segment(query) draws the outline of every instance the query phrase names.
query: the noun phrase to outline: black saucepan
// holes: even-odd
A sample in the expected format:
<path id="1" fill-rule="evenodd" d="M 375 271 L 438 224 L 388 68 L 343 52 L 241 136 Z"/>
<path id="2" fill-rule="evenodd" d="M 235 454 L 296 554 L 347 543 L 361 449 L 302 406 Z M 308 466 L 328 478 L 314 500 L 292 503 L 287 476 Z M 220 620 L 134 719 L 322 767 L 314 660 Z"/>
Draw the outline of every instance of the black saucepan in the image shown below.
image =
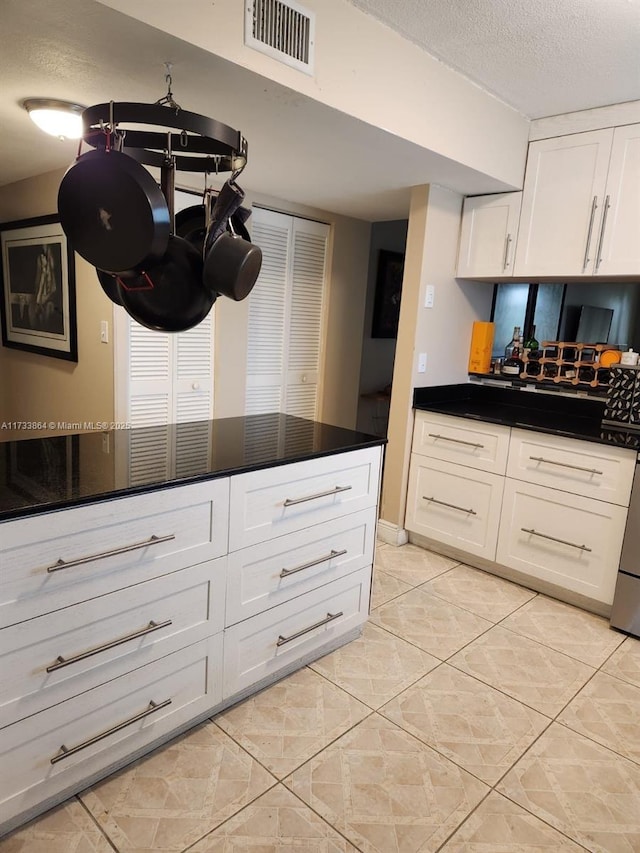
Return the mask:
<path id="1" fill-rule="evenodd" d="M 190 206 L 176 213 L 175 218 L 175 233 L 190 242 L 202 253 L 204 249 L 204 243 L 206 236 L 206 217 L 204 204 Z M 233 231 L 250 243 L 250 235 L 244 223 L 252 212 L 248 208 L 240 207 L 231 216 L 226 230 Z"/>
<path id="2" fill-rule="evenodd" d="M 77 252 L 98 269 L 113 273 L 139 270 L 154 263 L 162 258 L 167 248 L 170 232 L 170 217 L 165 197 L 150 173 L 134 159 L 119 151 L 99 149 L 85 153 L 69 168 L 62 180 L 58 194 L 58 209 L 62 227 Z"/>

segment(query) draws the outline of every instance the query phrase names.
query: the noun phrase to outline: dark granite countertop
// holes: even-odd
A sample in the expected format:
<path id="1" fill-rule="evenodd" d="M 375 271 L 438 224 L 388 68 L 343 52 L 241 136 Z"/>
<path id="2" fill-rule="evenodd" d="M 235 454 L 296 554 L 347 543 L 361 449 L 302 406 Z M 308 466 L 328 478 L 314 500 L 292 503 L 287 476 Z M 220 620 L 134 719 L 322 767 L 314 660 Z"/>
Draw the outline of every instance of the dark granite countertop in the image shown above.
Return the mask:
<path id="1" fill-rule="evenodd" d="M 604 400 L 549 394 L 509 388 L 500 388 L 476 383 L 414 388 L 414 408 L 449 415 L 501 424 L 508 426 L 605 444 L 627 447 L 636 451 L 640 450 L 640 431 L 603 423 Z"/>
<path id="2" fill-rule="evenodd" d="M 280 465 L 386 443 L 387 439 L 283 414 L 267 414 L 170 425 L 65 435 L 54 433 L 46 437 L 0 442 L 0 521 L 103 500 Z"/>

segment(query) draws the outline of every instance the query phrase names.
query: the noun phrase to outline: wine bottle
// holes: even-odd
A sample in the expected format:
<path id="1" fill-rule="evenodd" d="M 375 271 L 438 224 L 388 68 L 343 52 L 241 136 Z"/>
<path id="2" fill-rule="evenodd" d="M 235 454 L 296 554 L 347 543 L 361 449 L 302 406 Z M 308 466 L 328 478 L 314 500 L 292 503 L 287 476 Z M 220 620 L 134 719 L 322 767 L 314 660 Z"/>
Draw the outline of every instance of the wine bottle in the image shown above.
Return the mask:
<path id="1" fill-rule="evenodd" d="M 530 334 L 525 341 L 524 348 L 529 358 L 535 359 L 539 358 L 539 343 L 535 336 L 535 325 L 532 325 Z"/>
<path id="2" fill-rule="evenodd" d="M 520 327 L 516 325 L 512 341 L 508 344 L 505 350 L 505 359 L 502 368 L 502 374 L 512 376 L 519 376 L 523 369 L 523 363 L 521 358 L 522 348 L 522 339 Z"/>

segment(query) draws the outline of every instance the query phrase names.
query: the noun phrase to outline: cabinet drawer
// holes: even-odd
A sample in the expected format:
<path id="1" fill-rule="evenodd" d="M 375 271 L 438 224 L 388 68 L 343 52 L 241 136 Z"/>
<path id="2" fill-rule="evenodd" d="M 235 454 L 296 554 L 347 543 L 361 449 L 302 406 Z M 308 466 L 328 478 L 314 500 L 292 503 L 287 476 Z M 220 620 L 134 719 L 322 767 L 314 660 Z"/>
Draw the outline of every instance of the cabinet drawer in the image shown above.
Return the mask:
<path id="1" fill-rule="evenodd" d="M 381 450 L 379 446 L 238 475 L 231 479 L 229 549 L 232 551 L 373 506 L 377 505 Z"/>
<path id="2" fill-rule="evenodd" d="M 628 506 L 635 469 L 636 453 L 626 448 L 611 447 L 567 438 L 551 436 L 522 430 L 513 430 L 510 447 L 507 473 L 509 477 L 621 505 Z"/>
<path id="3" fill-rule="evenodd" d="M 500 527 L 496 560 L 523 573 L 606 604 L 612 603 L 627 513 L 626 508 L 548 488 L 524 483 L 507 478 L 504 496 L 504 516 Z"/>
<path id="4" fill-rule="evenodd" d="M 228 478 L 154 492 L 3 523 L 0 527 L 2 542 L 1 560 L 3 580 L 0 590 L 0 627 L 12 624 L 135 584 L 225 554 L 227 549 L 228 503 Z"/>
<path id="5" fill-rule="evenodd" d="M 224 633 L 224 684 L 223 691 L 225 699 L 272 675 L 355 628 L 366 621 L 369 608 L 371 571 L 370 567 L 358 571 L 227 629 Z"/>
<path id="6" fill-rule="evenodd" d="M 4 677 L 0 682 L 0 727 L 42 710 L 218 632 L 223 629 L 226 558 L 222 558 L 136 585 L 136 586 L 78 604 L 63 611 L 46 615 L 3 629 L 0 665 Z"/>
<path id="7" fill-rule="evenodd" d="M 372 508 L 264 543 L 234 552 L 229 556 L 227 589 L 226 624 L 231 625 L 354 571 L 372 565 L 376 526 L 376 512 Z"/>
<path id="8" fill-rule="evenodd" d="M 220 673 L 222 634 L 183 649 L 106 684 L 5 728 L 0 733 L 0 758 L 3 766 L 12 770 L 0 775 L 0 823 L 97 773 L 218 704 L 220 700 Z"/>
<path id="9" fill-rule="evenodd" d="M 472 554 L 494 560 L 502 500 L 504 477 L 437 460 L 433 460 L 413 454 L 411 460 L 406 523 L 407 529 L 440 542 L 448 544 Z"/>
<path id="10" fill-rule="evenodd" d="M 504 474 L 506 469 L 510 431 L 510 427 L 431 413 L 416 411 L 412 452 L 445 461 L 457 463 L 491 473 Z"/>

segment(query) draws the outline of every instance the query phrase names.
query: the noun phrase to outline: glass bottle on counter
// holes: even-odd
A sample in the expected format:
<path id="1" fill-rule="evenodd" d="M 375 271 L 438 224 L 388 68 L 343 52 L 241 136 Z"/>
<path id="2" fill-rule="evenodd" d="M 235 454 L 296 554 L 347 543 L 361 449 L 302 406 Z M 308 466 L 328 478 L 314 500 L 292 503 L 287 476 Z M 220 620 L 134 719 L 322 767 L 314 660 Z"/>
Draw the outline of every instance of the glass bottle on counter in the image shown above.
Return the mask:
<path id="1" fill-rule="evenodd" d="M 523 368 L 521 357 L 522 347 L 521 326 L 515 326 L 512 339 L 505 349 L 505 358 L 501 369 L 502 375 L 519 376 Z"/>
<path id="2" fill-rule="evenodd" d="M 529 359 L 536 359 L 540 357 L 539 352 L 539 343 L 535 336 L 535 324 L 532 324 L 531 331 L 524 343 L 524 348 L 527 353 Z"/>

